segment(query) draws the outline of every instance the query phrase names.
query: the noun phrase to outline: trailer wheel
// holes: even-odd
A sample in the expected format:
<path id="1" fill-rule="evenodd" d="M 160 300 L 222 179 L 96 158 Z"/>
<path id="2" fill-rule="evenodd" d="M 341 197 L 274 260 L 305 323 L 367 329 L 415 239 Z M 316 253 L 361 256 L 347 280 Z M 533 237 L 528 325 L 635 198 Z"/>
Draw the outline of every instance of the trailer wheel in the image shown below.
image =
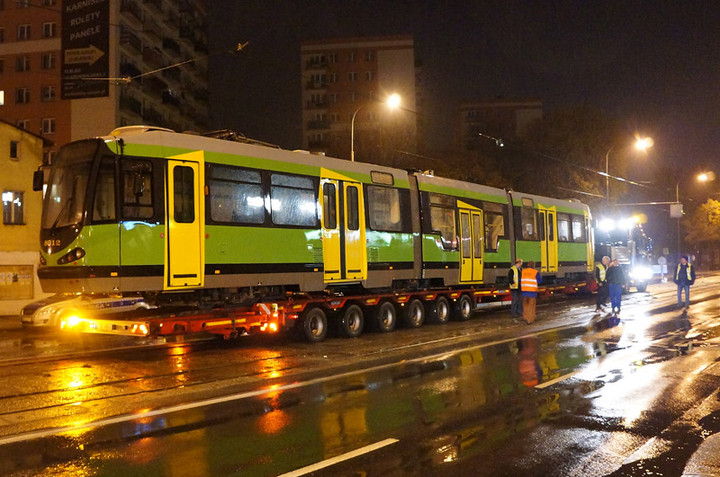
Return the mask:
<path id="1" fill-rule="evenodd" d="M 642 293 L 646 292 L 647 288 L 647 283 L 643 282 L 638 284 L 637 285 L 636 287 L 638 292 Z"/>
<path id="2" fill-rule="evenodd" d="M 312 343 L 323 341 L 327 334 L 327 317 L 324 311 L 320 308 L 315 307 L 305 310 L 302 315 L 300 324 L 301 328 L 300 330 L 303 337 L 309 342 L 314 342 Z"/>
<path id="3" fill-rule="evenodd" d="M 397 323 L 397 311 L 394 304 L 389 301 L 383 301 L 373 312 L 373 324 L 376 329 L 381 332 L 388 332 L 393 331 Z"/>
<path id="4" fill-rule="evenodd" d="M 461 295 L 459 299 L 456 302 L 453 311 L 453 316 L 456 320 L 461 321 L 466 321 L 471 318 L 473 310 L 472 302 L 471 298 L 467 295 Z"/>
<path id="5" fill-rule="evenodd" d="M 357 337 L 362 333 L 364 321 L 364 317 L 363 310 L 357 305 L 353 304 L 348 306 L 342 311 L 338 321 L 338 327 L 339 333 L 342 337 L 351 338 Z"/>
<path id="6" fill-rule="evenodd" d="M 444 324 L 448 322 L 450 318 L 450 307 L 448 299 L 443 296 L 439 296 L 432 302 L 428 302 L 426 310 L 428 319 L 431 323 L 440 324 Z"/>
<path id="7" fill-rule="evenodd" d="M 404 308 L 402 318 L 405 326 L 411 328 L 416 328 L 422 326 L 425 316 L 425 309 L 423 303 L 418 299 L 412 299 Z"/>

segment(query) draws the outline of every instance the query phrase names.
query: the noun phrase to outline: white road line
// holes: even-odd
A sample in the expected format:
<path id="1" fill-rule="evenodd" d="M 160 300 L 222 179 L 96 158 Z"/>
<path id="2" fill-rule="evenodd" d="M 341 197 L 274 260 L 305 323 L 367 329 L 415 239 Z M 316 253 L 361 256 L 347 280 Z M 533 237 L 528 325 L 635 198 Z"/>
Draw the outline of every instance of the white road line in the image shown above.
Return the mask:
<path id="1" fill-rule="evenodd" d="M 546 382 L 544 382 L 535 386 L 535 388 L 541 389 L 562 381 L 567 379 L 579 373 L 580 371 L 578 370 Z"/>
<path id="2" fill-rule="evenodd" d="M 441 359 L 450 355 L 455 351 L 447 351 L 445 352 L 398 362 L 390 363 L 329 376 L 317 378 L 306 381 L 298 381 L 288 384 L 275 387 L 268 387 L 252 391 L 213 398 L 137 413 L 119 415 L 82 424 L 43 429 L 0 438 L 0 445 L 27 441 L 71 432 L 127 422 L 135 420 L 178 412 L 260 396 L 270 393 L 300 388 L 329 381 L 385 369 L 400 365 L 404 365 Z M 484 348 L 528 337 L 551 333 L 555 333 L 559 330 L 579 326 L 577 325 L 567 325 L 567 326 L 530 333 L 517 337 L 494 341 L 470 348 Z"/>
<path id="3" fill-rule="evenodd" d="M 398 440 L 393 438 L 389 438 L 384 440 L 355 450 L 305 467 L 281 475 L 278 477 L 299 477 L 325 468 L 361 455 L 366 454 L 381 448 L 398 442 Z"/>

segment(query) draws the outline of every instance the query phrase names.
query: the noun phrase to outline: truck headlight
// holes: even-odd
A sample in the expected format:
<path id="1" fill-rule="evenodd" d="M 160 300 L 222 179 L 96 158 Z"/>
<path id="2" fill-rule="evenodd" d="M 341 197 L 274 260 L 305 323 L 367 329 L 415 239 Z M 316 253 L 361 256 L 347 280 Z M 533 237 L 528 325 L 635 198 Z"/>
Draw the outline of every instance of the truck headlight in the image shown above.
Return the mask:
<path id="1" fill-rule="evenodd" d="M 637 281 L 647 281 L 651 279 L 653 275 L 652 271 L 649 267 L 643 266 L 636 266 L 631 269 L 630 274 L 631 278 Z"/>

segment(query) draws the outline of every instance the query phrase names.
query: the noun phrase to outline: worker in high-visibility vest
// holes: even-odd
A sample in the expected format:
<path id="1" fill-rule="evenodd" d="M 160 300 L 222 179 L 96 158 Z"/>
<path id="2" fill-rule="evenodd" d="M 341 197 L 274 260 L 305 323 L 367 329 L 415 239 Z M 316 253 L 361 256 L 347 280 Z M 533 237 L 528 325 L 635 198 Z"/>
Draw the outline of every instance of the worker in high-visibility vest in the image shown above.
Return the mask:
<path id="1" fill-rule="evenodd" d="M 536 317 L 536 301 L 538 293 L 538 289 L 541 282 L 541 276 L 535 268 L 535 261 L 529 261 L 528 266 L 523 268 L 521 274 L 521 284 L 523 300 L 523 317 L 529 324 L 534 322 Z"/>
<path id="2" fill-rule="evenodd" d="M 677 267 L 674 277 L 674 281 L 677 286 L 677 291 L 678 307 L 683 308 L 682 293 L 684 289 L 685 293 L 685 302 L 684 307 L 689 309 L 690 301 L 689 295 L 690 291 L 690 287 L 694 284 L 696 278 L 695 269 L 688 261 L 688 256 L 682 256 L 680 262 Z"/>
<path id="3" fill-rule="evenodd" d="M 516 318 L 523 316 L 523 308 L 521 290 L 521 275 L 523 260 L 518 258 L 510 268 L 508 275 L 508 279 L 511 295 L 511 306 L 510 311 L 511 317 Z"/>
<path id="4" fill-rule="evenodd" d="M 601 312 L 609 297 L 609 291 L 606 276 L 607 269 L 610 263 L 610 257 L 606 256 L 603 256 L 601 262 L 595 265 L 595 279 L 597 284 L 596 307 L 595 312 Z"/>

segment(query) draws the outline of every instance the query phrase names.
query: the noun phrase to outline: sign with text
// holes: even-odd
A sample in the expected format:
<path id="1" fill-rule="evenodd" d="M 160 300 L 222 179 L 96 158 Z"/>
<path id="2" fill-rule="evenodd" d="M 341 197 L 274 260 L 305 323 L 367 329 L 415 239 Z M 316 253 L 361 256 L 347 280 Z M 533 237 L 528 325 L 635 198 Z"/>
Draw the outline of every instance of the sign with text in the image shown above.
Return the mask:
<path id="1" fill-rule="evenodd" d="M 109 92 L 109 24 L 109 0 L 70 0 L 63 3 L 62 20 L 62 99 L 76 99 L 100 97 L 108 96 Z"/>

